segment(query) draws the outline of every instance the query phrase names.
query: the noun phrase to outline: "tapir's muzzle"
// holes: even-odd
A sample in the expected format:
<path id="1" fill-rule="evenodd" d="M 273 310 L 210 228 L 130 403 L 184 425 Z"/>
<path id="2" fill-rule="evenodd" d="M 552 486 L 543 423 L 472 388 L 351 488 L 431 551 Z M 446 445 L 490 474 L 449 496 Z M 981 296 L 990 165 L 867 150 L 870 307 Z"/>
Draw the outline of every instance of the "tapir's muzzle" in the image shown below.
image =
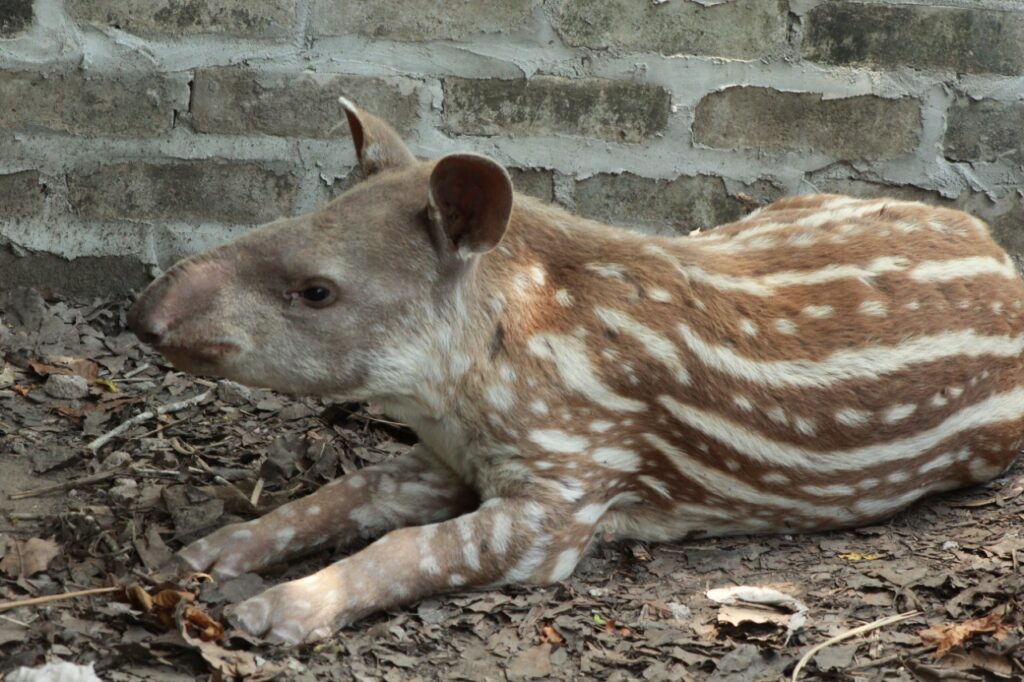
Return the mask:
<path id="1" fill-rule="evenodd" d="M 128 313 L 128 325 L 140 340 L 160 351 L 177 366 L 187 368 L 199 363 L 207 365 L 220 359 L 226 354 L 239 349 L 239 345 L 230 339 L 215 311 L 218 299 L 233 277 L 232 267 L 220 260 L 199 257 L 185 262 L 171 269 L 145 289 Z"/>

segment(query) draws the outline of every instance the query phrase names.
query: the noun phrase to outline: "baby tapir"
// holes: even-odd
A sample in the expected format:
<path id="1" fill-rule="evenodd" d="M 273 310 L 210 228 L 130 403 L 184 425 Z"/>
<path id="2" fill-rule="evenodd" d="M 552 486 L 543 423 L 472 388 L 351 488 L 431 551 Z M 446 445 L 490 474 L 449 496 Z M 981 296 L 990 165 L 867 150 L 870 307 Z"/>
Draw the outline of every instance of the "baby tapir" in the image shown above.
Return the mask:
<path id="1" fill-rule="evenodd" d="M 988 481 L 1011 465 L 1024 436 L 1024 283 L 982 221 L 958 211 L 895 200 L 819 195 L 787 198 L 710 232 L 678 238 L 653 237 L 592 222 L 515 193 L 505 168 L 485 156 L 453 153 L 437 161 L 418 161 L 385 122 L 342 100 L 365 180 L 314 214 L 274 222 L 173 267 L 143 293 L 129 315 L 132 328 L 180 368 L 283 391 L 378 403 L 392 416 L 412 426 L 422 441 L 405 455 L 340 479 L 257 520 L 225 527 L 180 551 L 181 560 L 224 579 L 292 556 L 368 536 L 381 538 L 366 548 L 308 577 L 276 586 L 228 611 L 236 624 L 248 632 L 291 643 L 319 640 L 367 614 L 445 591 L 507 583 L 541 584 L 567 579 L 597 533 L 660 541 L 735 533 L 801 532 L 866 524 L 893 515 L 925 494 Z"/>

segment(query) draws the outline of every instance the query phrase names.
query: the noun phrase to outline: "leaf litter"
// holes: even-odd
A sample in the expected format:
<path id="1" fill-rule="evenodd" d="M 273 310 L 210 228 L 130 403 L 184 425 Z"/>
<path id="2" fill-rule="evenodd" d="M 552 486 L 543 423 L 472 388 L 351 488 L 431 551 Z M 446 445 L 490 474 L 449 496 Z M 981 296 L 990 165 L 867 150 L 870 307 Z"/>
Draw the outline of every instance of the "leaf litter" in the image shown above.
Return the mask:
<path id="1" fill-rule="evenodd" d="M 93 667 L 103 680 L 537 680 L 788 680 L 801 658 L 823 643 L 798 673 L 799 679 L 857 680 L 1024 679 L 1024 613 L 1024 462 L 991 484 L 930 499 L 880 526 L 805 536 L 740 537 L 668 544 L 598 543 L 569 580 L 544 588 L 513 587 L 449 594 L 369 617 L 321 644 L 292 649 L 272 646 L 224 626 L 223 608 L 280 581 L 306 575 L 345 555 L 319 555 L 218 584 L 201 575 L 183 577 L 165 570 L 176 549 L 224 524 L 256 517 L 333 479 L 404 452 L 416 436 L 370 407 L 291 397 L 177 372 L 124 331 L 124 301 L 76 303 L 27 289 L 0 292 L 0 462 L 0 675 L 46 663 Z M 843 640 L 843 634 L 904 612 L 920 613 Z M 152 413 L 92 450 L 85 446 L 145 411 Z M 72 381 L 46 387 L 53 377 L 73 377 Z"/>

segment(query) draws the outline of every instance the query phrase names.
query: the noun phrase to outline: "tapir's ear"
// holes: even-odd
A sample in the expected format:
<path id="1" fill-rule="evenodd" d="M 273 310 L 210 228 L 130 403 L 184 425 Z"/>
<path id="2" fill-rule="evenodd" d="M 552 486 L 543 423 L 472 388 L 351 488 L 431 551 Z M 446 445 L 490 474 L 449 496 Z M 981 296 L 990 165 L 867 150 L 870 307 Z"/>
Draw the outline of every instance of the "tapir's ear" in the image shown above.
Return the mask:
<path id="1" fill-rule="evenodd" d="M 507 171 L 495 161 L 485 156 L 464 153 L 445 156 L 437 162 L 431 174 L 429 189 L 429 210 L 431 222 L 440 228 L 461 255 L 465 256 L 489 251 L 500 242 L 508 226 L 513 202 L 512 182 Z"/>
<path id="2" fill-rule="evenodd" d="M 356 151 L 364 177 L 368 177 L 377 173 L 414 164 L 417 160 L 393 128 L 381 119 L 357 107 L 348 98 L 338 97 L 347 118 Z"/>

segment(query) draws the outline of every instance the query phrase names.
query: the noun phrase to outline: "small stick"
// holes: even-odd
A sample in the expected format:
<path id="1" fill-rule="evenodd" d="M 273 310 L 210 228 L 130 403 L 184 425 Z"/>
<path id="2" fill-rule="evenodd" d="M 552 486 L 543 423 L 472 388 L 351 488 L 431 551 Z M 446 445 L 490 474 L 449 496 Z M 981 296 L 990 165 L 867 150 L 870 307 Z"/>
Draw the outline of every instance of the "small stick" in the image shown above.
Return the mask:
<path id="1" fill-rule="evenodd" d="M 106 471 L 44 487 L 12 494 L 9 497 L 10 500 L 18 500 L 66 490 L 80 486 L 98 483 L 114 477 L 117 475 L 125 475 L 121 472 L 115 471 Z"/>
<path id="2" fill-rule="evenodd" d="M 131 428 L 156 416 L 168 413 L 175 412 L 195 406 L 206 400 L 213 392 L 207 391 L 177 403 L 166 404 L 154 410 L 148 410 L 129 419 L 113 429 L 95 439 L 86 446 L 90 451 L 95 452 L 109 441 Z"/>
<path id="3" fill-rule="evenodd" d="M 254 486 L 251 496 L 249 500 L 254 509 L 256 508 L 263 489 L 264 483 L 264 479 L 260 477 Z"/>
<path id="4" fill-rule="evenodd" d="M 0 602 L 0 611 L 4 611 L 25 606 L 31 606 L 65 600 L 80 597 L 114 592 L 124 589 L 120 587 L 108 587 L 104 588 L 97 588 L 33 598 L 4 602 Z"/>
<path id="5" fill-rule="evenodd" d="M 123 377 L 125 379 L 130 379 L 134 377 L 147 369 L 151 366 L 149 363 L 143 363 L 132 370 L 124 374 Z"/>
<path id="6" fill-rule="evenodd" d="M 797 682 L 800 672 L 813 657 L 817 653 L 827 647 L 868 632 L 920 615 L 921 611 L 912 611 L 891 616 L 854 628 L 829 639 L 811 648 L 798 662 L 791 676 L 791 682 Z"/>

